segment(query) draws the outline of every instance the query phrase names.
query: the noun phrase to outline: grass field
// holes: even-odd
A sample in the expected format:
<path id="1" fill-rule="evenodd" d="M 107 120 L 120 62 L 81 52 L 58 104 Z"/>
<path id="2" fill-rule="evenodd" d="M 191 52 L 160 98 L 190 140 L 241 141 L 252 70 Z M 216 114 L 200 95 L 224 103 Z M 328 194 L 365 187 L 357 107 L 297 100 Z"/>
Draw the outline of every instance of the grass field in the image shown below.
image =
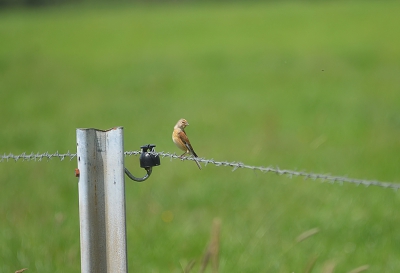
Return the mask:
<path id="1" fill-rule="evenodd" d="M 398 33 L 400 5 L 397 1 L 373 2 L 338 2 L 321 3 L 217 4 L 166 5 L 72 6 L 27 10 L 0 11 L 0 153 L 75 151 L 75 129 L 85 127 L 105 128 L 124 126 L 125 150 L 137 150 L 142 144 L 155 143 L 158 151 L 179 152 L 171 140 L 172 128 L 178 119 L 184 117 L 190 122 L 187 132 L 196 151 L 201 157 L 269 166 L 393 182 L 400 181 L 400 37 Z M 208 241 L 212 222 L 215 217 L 221 218 L 220 272 L 303 272 L 310 260 L 318 256 L 313 272 L 327 272 L 330 265 L 335 265 L 335 272 L 346 272 L 363 265 L 369 264 L 369 272 L 400 272 L 400 266 L 400 192 L 381 188 L 334 184 L 242 170 L 231 172 L 231 168 L 208 165 L 200 171 L 193 162 L 163 159 L 149 180 L 141 184 L 126 181 L 129 270 L 133 272 L 180 272 L 193 259 L 197 259 L 196 272 Z M 0 272 L 11 272 L 26 267 L 31 272 L 80 272 L 78 197 L 77 180 L 74 176 L 75 162 L 55 159 L 48 162 L 0 162 Z M 298 244 L 293 245 L 297 236 L 313 228 L 319 228 L 319 233 Z M 127 157 L 125 163 L 134 174 L 141 175 L 136 157 Z"/>

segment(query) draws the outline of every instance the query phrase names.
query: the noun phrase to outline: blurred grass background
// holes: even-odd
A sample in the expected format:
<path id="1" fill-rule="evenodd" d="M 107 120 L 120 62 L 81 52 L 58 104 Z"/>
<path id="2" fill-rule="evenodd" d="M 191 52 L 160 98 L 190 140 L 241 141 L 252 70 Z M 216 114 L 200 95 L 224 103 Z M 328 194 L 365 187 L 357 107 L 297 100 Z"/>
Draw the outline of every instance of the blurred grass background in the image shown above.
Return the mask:
<path id="1" fill-rule="evenodd" d="M 184 117 L 190 122 L 187 132 L 196 151 L 201 157 L 325 173 L 385 181 L 399 181 L 400 127 L 400 38 L 398 34 L 400 4 L 396 1 L 346 1 L 295 2 L 205 3 L 66 5 L 34 9 L 1 9 L 0 14 L 0 153 L 75 151 L 75 129 L 83 127 L 107 128 L 124 125 L 125 150 L 137 150 L 142 144 L 155 143 L 158 151 L 179 152 L 171 140 L 172 128 L 178 119 Z M 369 272 L 396 272 L 400 271 L 399 192 L 387 189 L 322 183 L 240 170 L 233 172 L 228 168 L 208 166 L 199 171 L 193 162 L 163 159 L 148 182 L 141 184 L 126 181 L 129 270 L 136 272 L 180 272 L 192 258 L 199 259 L 206 246 L 213 217 L 218 217 L 222 220 L 220 272 L 300 272 L 314 255 L 318 256 L 314 272 L 322 272 L 328 264 L 336 264 L 336 272 L 345 272 L 364 264 L 370 264 Z M 75 162 L 55 159 L 48 162 L 1 162 L 0 168 L 0 272 L 12 272 L 25 266 L 32 272 L 80 272 L 78 199 L 77 180 L 74 176 Z M 312 228 L 319 228 L 320 233 L 291 248 L 296 236 Z M 137 157 L 127 157 L 125 163 L 134 174 L 140 174 Z"/>

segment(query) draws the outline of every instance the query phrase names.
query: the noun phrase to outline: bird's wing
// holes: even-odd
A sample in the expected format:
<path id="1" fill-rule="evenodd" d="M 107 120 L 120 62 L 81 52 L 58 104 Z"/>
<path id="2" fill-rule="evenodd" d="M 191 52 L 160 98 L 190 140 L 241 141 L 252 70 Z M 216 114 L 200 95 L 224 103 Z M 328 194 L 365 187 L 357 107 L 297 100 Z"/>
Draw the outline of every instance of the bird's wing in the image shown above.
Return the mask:
<path id="1" fill-rule="evenodd" d="M 189 151 L 194 157 L 198 157 L 196 153 L 195 153 L 187 136 L 185 132 L 184 131 L 180 131 L 178 134 L 179 137 L 183 142 Z"/>

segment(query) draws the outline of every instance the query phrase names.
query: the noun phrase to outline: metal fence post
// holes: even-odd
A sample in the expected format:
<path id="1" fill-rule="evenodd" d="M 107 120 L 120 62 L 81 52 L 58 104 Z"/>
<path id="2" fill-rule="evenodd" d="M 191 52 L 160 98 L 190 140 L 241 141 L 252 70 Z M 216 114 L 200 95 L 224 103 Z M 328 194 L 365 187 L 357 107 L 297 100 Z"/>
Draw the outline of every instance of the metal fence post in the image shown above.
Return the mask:
<path id="1" fill-rule="evenodd" d="M 127 273 L 127 265 L 126 227 L 125 214 L 125 195 L 124 172 L 123 127 L 117 127 L 106 131 L 94 129 L 77 129 L 77 155 L 79 174 L 79 207 L 80 223 L 81 273 L 97 273 L 110 272 Z"/>

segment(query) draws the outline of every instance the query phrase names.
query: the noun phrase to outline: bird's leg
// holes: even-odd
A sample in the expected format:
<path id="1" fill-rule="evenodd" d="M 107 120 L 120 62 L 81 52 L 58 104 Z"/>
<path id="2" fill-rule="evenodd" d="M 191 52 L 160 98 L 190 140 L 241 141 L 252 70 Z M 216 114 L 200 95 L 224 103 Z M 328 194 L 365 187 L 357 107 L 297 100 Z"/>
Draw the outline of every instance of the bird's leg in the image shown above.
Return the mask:
<path id="1" fill-rule="evenodd" d="M 187 152 L 187 151 L 183 153 L 180 157 L 182 160 L 182 158 Z"/>

